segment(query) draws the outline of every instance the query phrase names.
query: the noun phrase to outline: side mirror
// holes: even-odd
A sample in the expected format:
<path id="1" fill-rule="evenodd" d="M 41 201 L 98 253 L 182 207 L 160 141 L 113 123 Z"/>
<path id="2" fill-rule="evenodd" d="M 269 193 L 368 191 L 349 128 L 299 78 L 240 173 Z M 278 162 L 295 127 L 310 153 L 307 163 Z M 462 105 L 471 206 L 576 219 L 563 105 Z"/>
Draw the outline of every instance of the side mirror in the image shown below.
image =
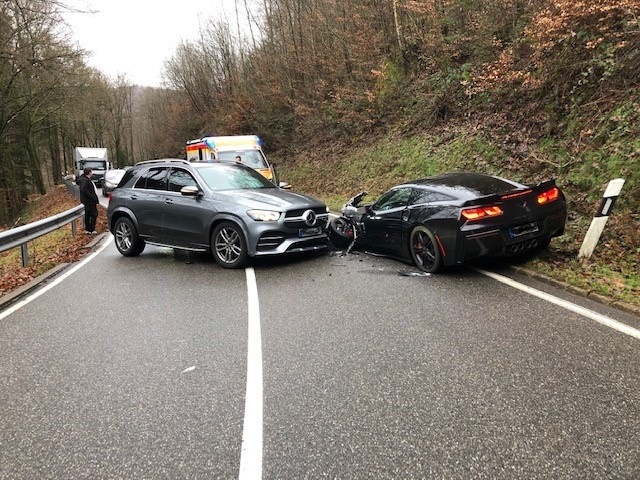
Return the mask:
<path id="1" fill-rule="evenodd" d="M 180 193 L 184 196 L 200 196 L 201 194 L 200 190 L 195 186 L 184 186 L 180 191 Z"/>
<path id="2" fill-rule="evenodd" d="M 292 185 L 287 182 L 282 181 L 280 182 L 279 183 L 279 188 L 288 190 L 292 188 Z"/>

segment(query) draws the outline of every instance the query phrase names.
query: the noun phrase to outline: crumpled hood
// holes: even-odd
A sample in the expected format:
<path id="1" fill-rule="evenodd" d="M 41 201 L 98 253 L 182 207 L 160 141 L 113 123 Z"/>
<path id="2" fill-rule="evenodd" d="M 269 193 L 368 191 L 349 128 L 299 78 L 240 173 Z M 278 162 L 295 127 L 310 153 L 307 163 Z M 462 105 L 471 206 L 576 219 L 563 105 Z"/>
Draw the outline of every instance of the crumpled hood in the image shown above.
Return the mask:
<path id="1" fill-rule="evenodd" d="M 261 209 L 273 209 L 279 211 L 285 211 L 295 209 L 300 209 L 318 207 L 324 207 L 324 203 L 314 197 L 278 188 L 270 189 L 238 190 L 218 192 L 218 195 L 223 195 L 233 202 L 250 208 Z"/>

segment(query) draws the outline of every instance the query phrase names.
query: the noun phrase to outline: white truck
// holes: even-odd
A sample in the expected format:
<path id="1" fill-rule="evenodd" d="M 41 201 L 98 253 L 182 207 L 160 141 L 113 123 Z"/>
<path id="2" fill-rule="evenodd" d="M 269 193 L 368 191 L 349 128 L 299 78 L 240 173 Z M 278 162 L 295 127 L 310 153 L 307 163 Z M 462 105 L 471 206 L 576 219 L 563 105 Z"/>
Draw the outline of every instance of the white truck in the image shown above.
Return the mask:
<path id="1" fill-rule="evenodd" d="M 107 170 L 109 170 L 110 166 L 108 159 L 108 152 L 107 148 L 86 147 L 75 147 L 74 152 L 74 158 L 76 174 L 76 178 L 83 174 L 84 168 L 88 167 L 93 170 L 93 175 L 92 180 L 100 187 L 102 183 L 102 180 Z"/>

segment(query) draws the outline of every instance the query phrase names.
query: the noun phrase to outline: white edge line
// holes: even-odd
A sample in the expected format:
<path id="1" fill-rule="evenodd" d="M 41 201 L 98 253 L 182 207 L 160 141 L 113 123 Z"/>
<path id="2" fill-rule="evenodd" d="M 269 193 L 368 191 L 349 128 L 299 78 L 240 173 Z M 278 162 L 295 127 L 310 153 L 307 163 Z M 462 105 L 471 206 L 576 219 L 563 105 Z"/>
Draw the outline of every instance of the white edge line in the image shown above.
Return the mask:
<path id="1" fill-rule="evenodd" d="M 248 340 L 247 363 L 247 378 L 243 432 L 239 476 L 239 480 L 253 480 L 262 478 L 263 419 L 263 377 L 259 303 L 255 272 L 250 266 L 246 271 L 248 301 Z"/>
<path id="2" fill-rule="evenodd" d="M 35 292 L 29 295 L 24 299 L 18 302 L 7 309 L 0 313 L 0 320 L 5 318 L 37 298 L 59 284 L 67 278 L 85 265 L 94 258 L 112 242 L 113 238 L 110 234 L 109 237 L 98 249 L 69 270 L 63 273 L 50 283 L 40 288 Z"/>
<path id="3" fill-rule="evenodd" d="M 478 268 L 472 267 L 477 271 L 500 282 L 542 299 L 578 314 L 593 320 L 601 324 L 640 340 L 640 330 L 636 329 L 618 321 L 606 316 L 541 291 L 520 283 L 510 278 Z"/>

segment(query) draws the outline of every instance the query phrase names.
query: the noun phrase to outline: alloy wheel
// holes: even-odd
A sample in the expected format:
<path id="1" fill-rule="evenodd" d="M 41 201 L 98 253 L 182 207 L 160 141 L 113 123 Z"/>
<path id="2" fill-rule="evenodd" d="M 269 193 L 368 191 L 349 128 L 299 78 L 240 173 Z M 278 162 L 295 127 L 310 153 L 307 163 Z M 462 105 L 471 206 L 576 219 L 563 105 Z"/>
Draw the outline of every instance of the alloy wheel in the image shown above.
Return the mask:
<path id="1" fill-rule="evenodd" d="M 441 256 L 433 234 L 426 228 L 421 226 L 415 228 L 412 233 L 410 246 L 411 250 L 411 254 L 415 264 L 420 270 L 431 273 L 434 273 L 440 269 L 441 263 Z"/>
<path id="2" fill-rule="evenodd" d="M 247 250 L 246 243 L 243 232 L 239 226 L 231 222 L 224 222 L 215 228 L 212 238 L 212 251 L 217 262 L 224 268 L 237 268 L 244 264 L 247 257 Z"/>
<path id="3" fill-rule="evenodd" d="M 119 222 L 115 230 L 115 239 L 117 246 L 120 251 L 130 251 L 132 244 L 132 231 L 129 225 L 125 222 Z"/>

